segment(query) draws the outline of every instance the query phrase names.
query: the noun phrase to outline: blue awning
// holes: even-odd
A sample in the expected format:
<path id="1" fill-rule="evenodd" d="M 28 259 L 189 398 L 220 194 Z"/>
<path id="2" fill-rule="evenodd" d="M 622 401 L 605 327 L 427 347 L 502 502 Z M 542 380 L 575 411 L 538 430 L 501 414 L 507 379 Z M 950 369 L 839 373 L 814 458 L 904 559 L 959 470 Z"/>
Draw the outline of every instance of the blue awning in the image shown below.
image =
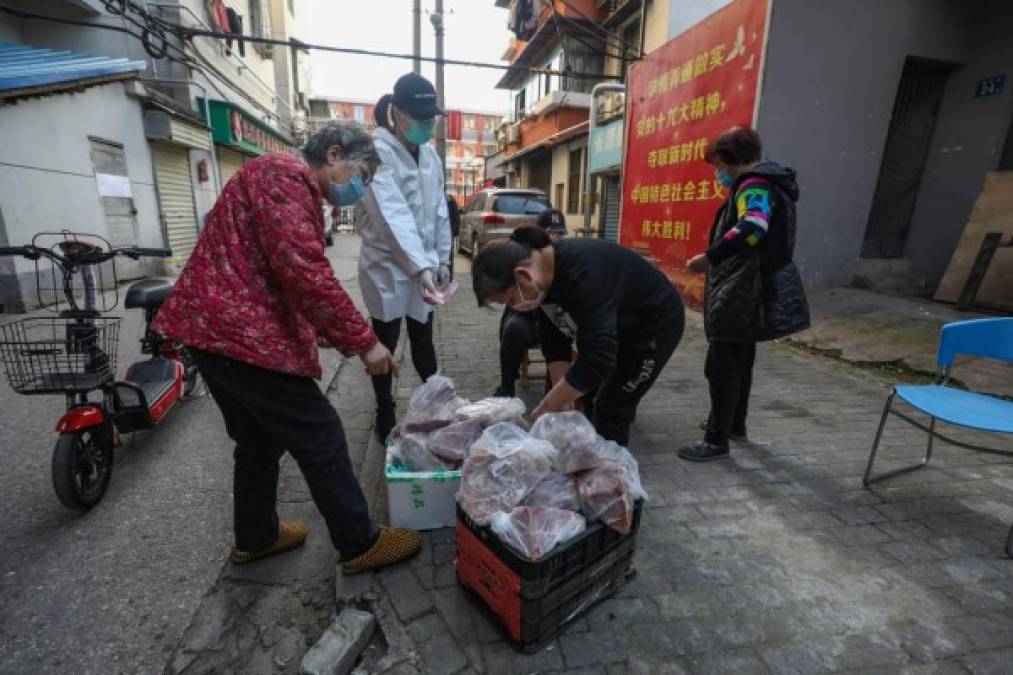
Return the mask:
<path id="1" fill-rule="evenodd" d="M 112 77 L 143 71 L 146 66 L 144 61 L 98 56 L 67 51 L 58 51 L 0 42 L 0 92 L 106 77 Z"/>

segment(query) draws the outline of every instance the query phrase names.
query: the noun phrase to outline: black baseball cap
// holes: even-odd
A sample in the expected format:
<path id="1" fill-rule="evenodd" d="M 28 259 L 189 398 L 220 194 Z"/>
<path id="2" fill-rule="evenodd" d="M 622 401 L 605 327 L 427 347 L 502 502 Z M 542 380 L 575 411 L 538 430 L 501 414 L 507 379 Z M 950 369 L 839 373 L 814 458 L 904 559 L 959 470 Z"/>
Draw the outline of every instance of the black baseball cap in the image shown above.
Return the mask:
<path id="1" fill-rule="evenodd" d="M 409 73 L 399 78 L 394 87 L 392 99 L 393 105 L 409 114 L 415 119 L 422 120 L 445 114 L 437 105 L 437 95 L 434 87 L 426 78 L 414 73 Z"/>
<path id="2" fill-rule="evenodd" d="M 565 232 L 566 228 L 565 217 L 561 211 L 552 207 L 541 212 L 537 219 L 537 225 L 548 232 L 561 231 Z"/>

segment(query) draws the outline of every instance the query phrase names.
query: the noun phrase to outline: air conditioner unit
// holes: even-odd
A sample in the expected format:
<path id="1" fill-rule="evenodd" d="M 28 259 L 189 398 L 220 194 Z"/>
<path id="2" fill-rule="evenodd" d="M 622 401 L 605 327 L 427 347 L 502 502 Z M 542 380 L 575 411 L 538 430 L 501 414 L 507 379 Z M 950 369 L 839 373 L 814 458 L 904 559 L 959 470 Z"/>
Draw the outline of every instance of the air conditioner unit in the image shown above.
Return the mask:
<path id="1" fill-rule="evenodd" d="M 507 143 L 520 143 L 520 124 L 514 124 L 507 127 Z"/>

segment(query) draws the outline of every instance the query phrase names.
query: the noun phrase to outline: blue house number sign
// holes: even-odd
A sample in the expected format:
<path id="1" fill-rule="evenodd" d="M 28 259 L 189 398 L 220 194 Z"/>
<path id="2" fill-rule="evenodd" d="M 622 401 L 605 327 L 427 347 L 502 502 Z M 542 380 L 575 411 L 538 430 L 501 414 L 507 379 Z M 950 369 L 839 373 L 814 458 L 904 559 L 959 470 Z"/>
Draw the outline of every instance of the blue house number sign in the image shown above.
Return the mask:
<path id="1" fill-rule="evenodd" d="M 1006 75 L 1002 74 L 979 80 L 977 84 L 975 96 L 979 97 L 996 96 L 1002 94 L 1004 87 Z"/>

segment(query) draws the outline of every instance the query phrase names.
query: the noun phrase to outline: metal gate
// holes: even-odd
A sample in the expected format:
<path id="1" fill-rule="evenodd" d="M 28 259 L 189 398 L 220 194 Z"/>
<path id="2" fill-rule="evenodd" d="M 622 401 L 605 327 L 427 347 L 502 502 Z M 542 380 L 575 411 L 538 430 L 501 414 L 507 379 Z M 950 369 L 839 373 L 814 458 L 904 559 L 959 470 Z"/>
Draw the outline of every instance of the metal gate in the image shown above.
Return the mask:
<path id="1" fill-rule="evenodd" d="M 162 219 L 166 230 L 167 243 L 175 258 L 187 258 L 192 251 L 198 238 L 198 230 L 188 148 L 153 142 L 152 149 L 155 160 L 156 174 Z"/>
<path id="2" fill-rule="evenodd" d="M 223 189 L 228 182 L 242 167 L 246 160 L 245 156 L 234 151 L 219 147 L 217 150 L 219 164 L 221 184 Z"/>
<path id="3" fill-rule="evenodd" d="M 912 215 L 915 206 L 947 79 L 952 68 L 948 65 L 908 57 L 905 64 L 894 107 L 877 185 L 873 200 L 863 246 L 862 256 L 872 258 L 895 258 L 903 255 Z"/>
<path id="4" fill-rule="evenodd" d="M 604 240 L 618 243 L 619 237 L 619 227 L 620 195 L 621 191 L 619 174 L 604 176 L 603 201 L 603 226 L 602 231 Z"/>

